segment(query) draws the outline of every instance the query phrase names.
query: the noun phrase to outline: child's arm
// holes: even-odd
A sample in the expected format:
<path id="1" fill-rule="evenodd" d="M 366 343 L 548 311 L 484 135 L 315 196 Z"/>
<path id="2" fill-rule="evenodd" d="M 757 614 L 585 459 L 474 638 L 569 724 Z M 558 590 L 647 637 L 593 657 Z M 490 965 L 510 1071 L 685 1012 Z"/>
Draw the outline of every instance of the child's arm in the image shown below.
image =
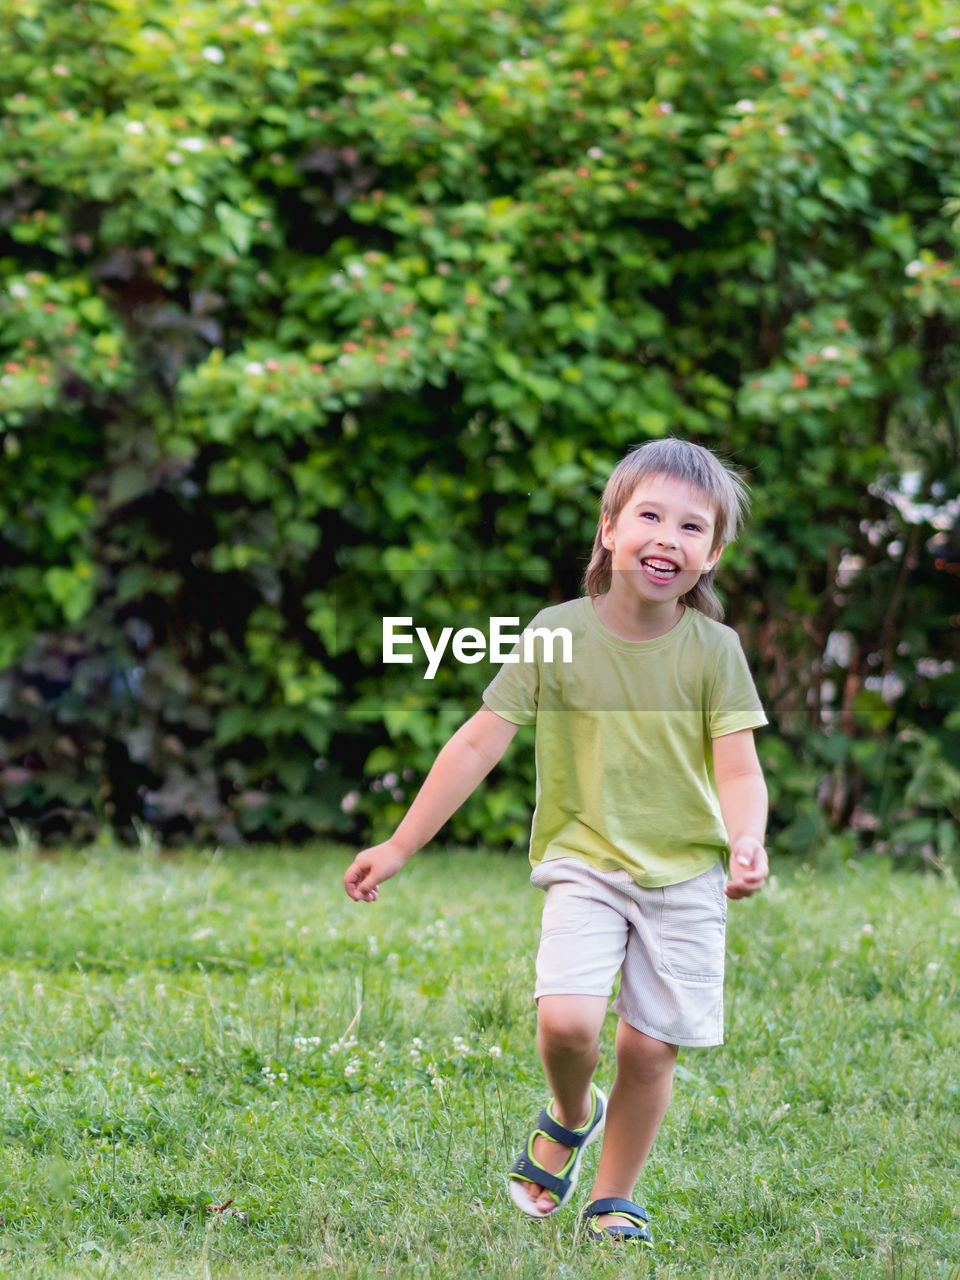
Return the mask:
<path id="1" fill-rule="evenodd" d="M 725 890 L 728 897 L 738 899 L 750 896 L 762 888 L 769 870 L 767 855 L 763 845 L 767 814 L 767 790 L 756 751 L 752 730 L 744 730 L 712 739 L 714 771 L 721 810 L 731 847 L 730 878 Z"/>
<path id="2" fill-rule="evenodd" d="M 426 844 L 469 796 L 504 754 L 518 727 L 484 706 L 454 734 L 440 751 L 421 789 L 390 839 L 359 854 L 345 874 L 344 883 L 348 895 L 356 901 L 376 900 L 378 884 L 397 873 L 411 856 Z"/>

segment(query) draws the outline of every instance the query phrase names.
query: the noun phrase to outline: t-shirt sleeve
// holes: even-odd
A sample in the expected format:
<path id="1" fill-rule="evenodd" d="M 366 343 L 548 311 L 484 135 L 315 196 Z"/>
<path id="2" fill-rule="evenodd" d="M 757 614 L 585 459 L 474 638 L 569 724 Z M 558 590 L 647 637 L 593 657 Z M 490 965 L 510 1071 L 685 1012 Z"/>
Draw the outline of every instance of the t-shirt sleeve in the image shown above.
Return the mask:
<path id="1" fill-rule="evenodd" d="M 536 724 L 540 690 L 540 667 L 535 655 L 527 662 L 523 656 L 523 636 L 482 694 L 482 700 L 487 707 L 502 718 L 517 725 Z M 537 625 L 539 615 L 529 624 L 531 628 Z"/>
<path id="2" fill-rule="evenodd" d="M 760 727 L 768 723 L 738 637 L 733 630 L 729 628 L 729 637 L 720 649 L 711 692 L 709 712 L 709 730 L 711 738 Z"/>

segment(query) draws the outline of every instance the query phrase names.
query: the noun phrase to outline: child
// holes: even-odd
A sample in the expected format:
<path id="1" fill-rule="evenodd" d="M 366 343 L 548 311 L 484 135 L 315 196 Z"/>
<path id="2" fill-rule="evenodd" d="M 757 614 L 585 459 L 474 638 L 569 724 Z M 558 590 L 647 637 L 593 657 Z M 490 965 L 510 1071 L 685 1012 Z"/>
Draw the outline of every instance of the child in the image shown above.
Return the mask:
<path id="1" fill-rule="evenodd" d="M 761 889 L 769 869 L 763 843 L 768 799 L 751 732 L 766 722 L 735 632 L 719 623 L 722 611 L 711 586 L 720 553 L 736 534 L 747 501 L 744 483 L 702 447 L 669 438 L 644 445 L 622 458 L 605 487 L 584 597 L 542 610 L 531 626 L 570 630 L 573 661 L 563 662 L 539 639 L 532 660 L 505 663 L 483 694 L 483 707 L 444 745 L 411 808 L 389 840 L 359 854 L 345 875 L 345 889 L 355 901 L 374 901 L 379 883 L 396 873 L 436 832 L 501 758 L 520 724 L 536 723 L 537 801 L 531 835 L 532 883 L 546 891 L 537 966 L 538 1046 L 551 1094 L 509 1176 L 510 1196 L 521 1212 L 545 1218 L 571 1200 L 585 1147 L 604 1132 L 597 1172 L 584 1215 L 588 1236 L 652 1244 L 644 1209 L 632 1201 L 634 1186 L 667 1110 L 678 1047 L 721 1044 L 726 898 L 745 898 Z M 592 1081 L 609 994 L 618 971 L 616 1077 L 608 1100 Z M 724 885 L 723 860 L 729 851 L 729 881 Z"/>

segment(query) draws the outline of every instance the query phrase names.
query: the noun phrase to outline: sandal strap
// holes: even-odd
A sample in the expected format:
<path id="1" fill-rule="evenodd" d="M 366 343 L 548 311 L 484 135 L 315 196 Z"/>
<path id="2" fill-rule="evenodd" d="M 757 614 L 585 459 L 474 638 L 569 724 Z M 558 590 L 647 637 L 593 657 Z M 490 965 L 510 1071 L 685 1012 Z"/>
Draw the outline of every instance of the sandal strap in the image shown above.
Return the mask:
<path id="1" fill-rule="evenodd" d="M 622 1238 L 641 1241 L 646 1244 L 652 1244 L 653 1240 L 649 1230 L 645 1227 L 630 1226 L 618 1224 L 612 1224 L 599 1229 L 588 1228 L 591 1238 L 598 1241 L 605 1237 Z"/>
<path id="2" fill-rule="evenodd" d="M 558 1176 L 550 1173 L 541 1166 L 524 1155 L 520 1155 L 511 1168 L 509 1177 L 531 1182 L 543 1188 L 554 1195 L 562 1197 L 569 1185 L 569 1176 Z"/>
<path id="3" fill-rule="evenodd" d="M 587 1219 L 605 1214 L 617 1214 L 633 1220 L 635 1224 L 634 1228 L 618 1227 L 616 1223 L 604 1230 L 617 1230 L 625 1233 L 645 1229 L 641 1226 L 650 1220 L 644 1208 L 628 1200 L 619 1198 L 604 1198 L 591 1202 L 583 1211 L 583 1218 Z"/>
<path id="4" fill-rule="evenodd" d="M 569 1129 L 554 1119 L 549 1113 L 547 1108 L 542 1108 L 536 1124 L 536 1129 L 555 1142 L 578 1150 L 583 1144 L 588 1135 L 589 1131 L 579 1131 Z"/>
<path id="5" fill-rule="evenodd" d="M 570 1147 L 575 1151 L 579 1150 L 590 1136 L 603 1114 L 603 1102 L 595 1085 L 591 1084 L 590 1096 L 591 1100 L 591 1112 L 584 1126 L 576 1130 L 568 1128 L 551 1116 L 547 1107 L 542 1108 L 535 1128 L 542 1132 L 549 1138 L 556 1142 Z"/>

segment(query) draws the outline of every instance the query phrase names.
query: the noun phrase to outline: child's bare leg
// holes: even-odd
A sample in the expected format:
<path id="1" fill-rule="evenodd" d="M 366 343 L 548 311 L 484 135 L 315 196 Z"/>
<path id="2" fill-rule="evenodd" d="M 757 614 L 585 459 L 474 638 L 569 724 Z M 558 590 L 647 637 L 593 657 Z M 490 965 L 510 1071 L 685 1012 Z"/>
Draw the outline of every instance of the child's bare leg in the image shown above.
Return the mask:
<path id="1" fill-rule="evenodd" d="M 616 1039 L 617 1075 L 608 1100 L 607 1118 L 596 1176 L 590 1195 L 590 1201 L 611 1197 L 632 1199 L 635 1184 L 656 1137 L 670 1100 L 677 1047 L 647 1036 L 620 1019 Z M 626 1220 L 613 1215 L 602 1215 L 593 1220 L 597 1227 Z"/>
<path id="2" fill-rule="evenodd" d="M 597 1063 L 599 1036 L 607 1008 L 605 996 L 541 996 L 538 1002 L 538 1020 L 537 1041 L 546 1076 L 553 1098 L 552 1114 L 565 1127 L 575 1129 L 585 1124 L 590 1113 L 590 1084 Z M 570 1148 L 543 1137 L 536 1137 L 533 1146 L 533 1156 L 548 1172 L 559 1173 L 569 1158 Z M 555 1207 L 555 1200 L 534 1183 L 524 1183 L 528 1193 L 541 1211 L 548 1212 Z"/>

